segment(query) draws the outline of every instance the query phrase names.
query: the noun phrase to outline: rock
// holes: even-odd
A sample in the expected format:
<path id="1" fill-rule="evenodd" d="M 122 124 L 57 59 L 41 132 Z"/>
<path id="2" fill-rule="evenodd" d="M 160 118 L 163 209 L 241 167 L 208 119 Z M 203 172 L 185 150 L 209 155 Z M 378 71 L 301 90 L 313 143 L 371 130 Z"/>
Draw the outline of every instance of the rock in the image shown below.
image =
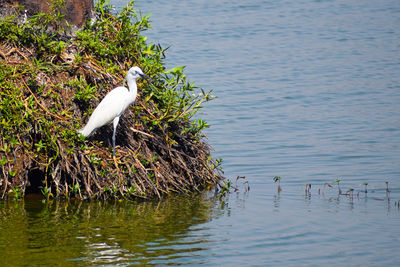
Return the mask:
<path id="1" fill-rule="evenodd" d="M 62 13 L 64 14 L 67 21 L 71 24 L 81 27 L 85 22 L 85 20 L 91 18 L 91 15 L 94 8 L 93 0 L 65 0 L 65 8 Z M 36 14 L 40 12 L 48 12 L 50 8 L 51 0 L 16 0 L 18 1 L 10 0 L 0 0 L 0 7 L 8 6 L 10 8 L 15 8 L 16 5 L 21 5 L 26 9 L 29 16 Z"/>

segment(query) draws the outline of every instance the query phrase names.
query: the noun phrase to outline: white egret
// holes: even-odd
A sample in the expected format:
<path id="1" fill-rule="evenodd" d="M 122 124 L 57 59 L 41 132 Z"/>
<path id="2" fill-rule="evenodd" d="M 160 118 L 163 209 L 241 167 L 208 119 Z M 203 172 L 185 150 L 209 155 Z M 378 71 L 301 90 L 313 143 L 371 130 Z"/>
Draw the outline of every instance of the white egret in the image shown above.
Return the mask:
<path id="1" fill-rule="evenodd" d="M 143 73 L 143 72 L 140 68 L 135 66 L 130 69 L 126 75 L 126 80 L 129 88 L 123 86 L 117 87 L 108 93 L 96 108 L 90 117 L 88 122 L 84 128 L 77 131 L 84 136 L 87 137 L 93 134 L 95 130 L 109 123 L 113 122 L 113 134 L 112 138 L 113 146 L 113 156 L 115 156 L 115 140 L 116 130 L 120 117 L 129 106 L 135 101 L 137 94 L 137 87 L 136 80 L 141 77 L 145 79 L 149 82 L 149 77 Z"/>

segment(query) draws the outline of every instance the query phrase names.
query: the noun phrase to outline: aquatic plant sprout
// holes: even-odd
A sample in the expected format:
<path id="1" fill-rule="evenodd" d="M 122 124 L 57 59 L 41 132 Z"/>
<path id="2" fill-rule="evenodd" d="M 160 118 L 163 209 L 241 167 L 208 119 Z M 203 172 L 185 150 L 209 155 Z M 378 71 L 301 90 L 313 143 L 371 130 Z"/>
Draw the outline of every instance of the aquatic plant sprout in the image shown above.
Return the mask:
<path id="1" fill-rule="evenodd" d="M 281 186 L 280 185 L 281 176 L 275 176 L 273 179 L 274 182 L 277 183 L 277 193 L 279 194 L 282 190 Z"/>

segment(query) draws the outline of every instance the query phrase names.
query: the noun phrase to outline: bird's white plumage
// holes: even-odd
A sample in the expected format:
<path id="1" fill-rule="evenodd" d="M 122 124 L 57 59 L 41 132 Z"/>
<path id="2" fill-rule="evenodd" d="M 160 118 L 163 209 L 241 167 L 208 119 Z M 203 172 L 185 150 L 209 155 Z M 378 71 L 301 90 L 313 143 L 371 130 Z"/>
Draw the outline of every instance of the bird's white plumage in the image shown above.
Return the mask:
<path id="1" fill-rule="evenodd" d="M 111 123 L 116 117 L 120 117 L 125 110 L 135 101 L 137 93 L 135 89 L 134 92 L 129 91 L 126 87 L 117 87 L 108 93 L 105 98 L 101 101 L 94 111 L 90 117 L 88 122 L 84 128 L 79 131 L 79 132 L 86 137 L 91 135 L 96 129 Z"/>
<path id="2" fill-rule="evenodd" d="M 94 111 L 90 117 L 88 122 L 84 128 L 78 131 L 81 134 L 86 137 L 87 137 L 94 133 L 95 130 L 109 123 L 113 122 L 114 126 L 113 137 L 113 147 L 115 147 L 115 135 L 116 127 L 118 124 L 119 118 L 128 107 L 135 101 L 137 94 L 137 88 L 136 79 L 140 77 L 147 77 L 142 71 L 139 67 L 133 67 L 127 72 L 126 79 L 128 84 L 128 88 L 122 86 L 116 88 L 109 92 L 99 104 Z"/>

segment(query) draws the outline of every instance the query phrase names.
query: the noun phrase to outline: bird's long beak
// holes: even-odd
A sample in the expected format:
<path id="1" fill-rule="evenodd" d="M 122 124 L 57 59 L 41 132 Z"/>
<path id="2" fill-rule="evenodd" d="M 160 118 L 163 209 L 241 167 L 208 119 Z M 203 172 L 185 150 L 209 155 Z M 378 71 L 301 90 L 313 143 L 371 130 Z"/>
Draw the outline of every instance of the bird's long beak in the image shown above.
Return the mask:
<path id="1" fill-rule="evenodd" d="M 145 79 L 148 83 L 152 84 L 150 77 L 149 77 L 145 74 L 139 74 L 141 77 Z"/>

